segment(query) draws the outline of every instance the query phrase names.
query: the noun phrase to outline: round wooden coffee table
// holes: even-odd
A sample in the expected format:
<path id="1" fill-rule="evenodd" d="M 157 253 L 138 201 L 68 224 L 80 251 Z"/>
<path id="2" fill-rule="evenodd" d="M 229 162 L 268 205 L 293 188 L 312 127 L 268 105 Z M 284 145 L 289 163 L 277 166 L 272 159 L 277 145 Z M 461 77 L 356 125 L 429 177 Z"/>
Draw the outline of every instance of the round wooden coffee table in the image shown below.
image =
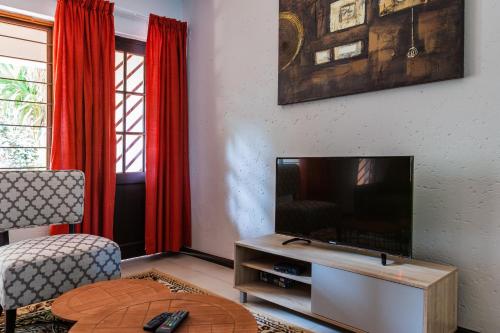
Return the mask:
<path id="1" fill-rule="evenodd" d="M 94 314 L 81 317 L 75 325 L 71 328 L 70 333 L 117 333 L 144 333 L 142 326 L 157 315 L 163 312 L 172 312 L 178 310 L 189 310 L 189 315 L 175 333 L 201 332 L 234 333 L 257 333 L 258 329 L 256 321 L 252 314 L 240 304 L 215 296 L 180 293 L 165 293 L 154 296 L 146 297 L 136 300 L 135 304 L 111 307 Z"/>
<path id="2" fill-rule="evenodd" d="M 68 292 L 56 299 L 52 305 L 52 313 L 57 317 L 70 322 L 75 322 L 79 320 L 84 316 L 99 313 L 105 309 L 117 306 L 130 304 L 143 297 L 152 297 L 156 296 L 160 293 L 164 294 L 170 292 L 168 288 L 160 283 L 148 280 L 122 279 L 117 280 L 105 281 L 83 286 Z"/>

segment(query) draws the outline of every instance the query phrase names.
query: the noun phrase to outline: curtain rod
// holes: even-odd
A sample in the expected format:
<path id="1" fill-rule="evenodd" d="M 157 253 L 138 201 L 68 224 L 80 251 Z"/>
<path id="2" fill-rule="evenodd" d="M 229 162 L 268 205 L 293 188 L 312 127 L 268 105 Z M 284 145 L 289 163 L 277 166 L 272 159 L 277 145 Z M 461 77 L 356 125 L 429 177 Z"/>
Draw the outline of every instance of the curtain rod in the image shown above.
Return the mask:
<path id="1" fill-rule="evenodd" d="M 148 21 L 149 20 L 149 16 L 144 15 L 127 9 L 116 6 L 116 3 L 114 11 L 116 15 L 121 17 L 124 18 L 132 18 L 144 20 L 144 21 Z"/>
<path id="2" fill-rule="evenodd" d="M 35 12 L 29 11 L 8 6 L 4 5 L 0 5 L 0 10 L 2 10 L 13 13 L 20 14 L 31 17 L 35 19 L 43 19 L 53 21 L 55 17 L 47 15 L 39 14 Z M 115 9 L 114 11 L 117 16 L 125 18 L 140 19 L 145 21 L 149 21 L 149 16 L 144 15 L 124 8 L 119 7 L 115 5 Z"/>
<path id="3" fill-rule="evenodd" d="M 0 5 L 0 10 L 4 10 L 10 12 L 24 15 L 32 17 L 36 19 L 43 19 L 53 21 L 55 17 L 47 15 L 40 14 L 30 11 L 20 9 L 4 5 Z M 149 21 L 149 15 L 141 14 L 128 9 L 122 8 L 115 5 L 114 13 L 118 16 L 124 18 L 135 19 L 139 19 L 145 21 Z"/>

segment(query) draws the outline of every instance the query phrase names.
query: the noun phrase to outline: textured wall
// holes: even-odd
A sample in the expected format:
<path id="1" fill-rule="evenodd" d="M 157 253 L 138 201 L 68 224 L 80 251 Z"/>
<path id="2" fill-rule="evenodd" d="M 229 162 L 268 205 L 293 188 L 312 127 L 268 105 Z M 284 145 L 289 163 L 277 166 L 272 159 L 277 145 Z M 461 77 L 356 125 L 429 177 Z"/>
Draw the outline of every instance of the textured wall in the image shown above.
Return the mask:
<path id="1" fill-rule="evenodd" d="M 384 91 L 283 107 L 277 107 L 278 37 L 278 0 L 184 0 L 184 14 L 190 23 L 190 92 L 191 168 L 193 211 L 193 246 L 197 249 L 228 258 L 233 257 L 233 240 L 274 232 L 274 157 L 284 155 L 311 156 L 412 154 L 416 156 L 414 249 L 417 257 L 457 265 L 460 269 L 460 325 L 488 333 L 500 332 L 500 244 L 500 107 L 499 86 L 500 22 L 498 18 L 500 2 L 494 0 L 466 0 L 466 79 Z"/>

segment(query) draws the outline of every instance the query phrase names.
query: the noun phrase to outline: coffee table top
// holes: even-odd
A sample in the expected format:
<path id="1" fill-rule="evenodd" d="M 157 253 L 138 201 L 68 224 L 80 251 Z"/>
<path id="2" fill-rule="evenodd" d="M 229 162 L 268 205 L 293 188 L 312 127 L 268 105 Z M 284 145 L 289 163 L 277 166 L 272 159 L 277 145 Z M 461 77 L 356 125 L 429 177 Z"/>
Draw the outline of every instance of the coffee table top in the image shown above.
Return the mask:
<path id="1" fill-rule="evenodd" d="M 138 297 L 133 304 L 103 309 L 97 313 L 81 317 L 75 325 L 71 328 L 70 333 L 86 333 L 90 332 L 97 333 L 144 333 L 142 326 L 157 315 L 163 312 L 172 312 L 178 310 L 189 310 L 189 315 L 175 333 L 215 332 L 220 333 L 257 333 L 258 329 L 256 321 L 250 312 L 240 304 L 215 296 L 168 292 L 152 296 Z"/>
<path id="2" fill-rule="evenodd" d="M 160 283 L 148 280 L 122 279 L 109 281 L 99 282 L 81 287 L 68 292 L 56 299 L 52 305 L 52 313 L 57 317 L 70 322 L 75 322 L 79 320 L 84 316 L 99 313 L 103 310 L 119 305 L 124 305 L 132 303 L 138 298 L 143 297 L 153 297 L 160 293 L 170 293 L 169 289 Z"/>

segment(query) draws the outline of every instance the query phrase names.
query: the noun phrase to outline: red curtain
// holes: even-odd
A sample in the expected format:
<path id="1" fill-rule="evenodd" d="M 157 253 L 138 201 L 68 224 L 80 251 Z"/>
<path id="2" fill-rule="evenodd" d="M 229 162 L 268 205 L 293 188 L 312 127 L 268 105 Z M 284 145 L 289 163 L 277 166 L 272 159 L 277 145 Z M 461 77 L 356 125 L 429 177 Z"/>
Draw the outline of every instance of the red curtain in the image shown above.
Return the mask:
<path id="1" fill-rule="evenodd" d="M 78 169 L 84 171 L 86 177 L 84 211 L 84 218 L 80 231 L 113 239 L 113 224 L 116 175 L 115 170 L 116 146 L 115 121 L 115 37 L 113 12 L 114 4 L 103 0 L 58 0 L 54 25 L 53 64 L 54 100 L 51 163 L 51 169 Z M 68 227 L 58 226 L 51 229 L 52 234 L 66 232 Z"/>
<path id="2" fill-rule="evenodd" d="M 186 48 L 187 23 L 152 15 L 150 17 L 146 50 L 146 192 L 146 254 L 165 252 L 178 252 L 183 245 L 190 246 L 191 236 L 190 190 L 188 152 L 188 118 Z"/>

